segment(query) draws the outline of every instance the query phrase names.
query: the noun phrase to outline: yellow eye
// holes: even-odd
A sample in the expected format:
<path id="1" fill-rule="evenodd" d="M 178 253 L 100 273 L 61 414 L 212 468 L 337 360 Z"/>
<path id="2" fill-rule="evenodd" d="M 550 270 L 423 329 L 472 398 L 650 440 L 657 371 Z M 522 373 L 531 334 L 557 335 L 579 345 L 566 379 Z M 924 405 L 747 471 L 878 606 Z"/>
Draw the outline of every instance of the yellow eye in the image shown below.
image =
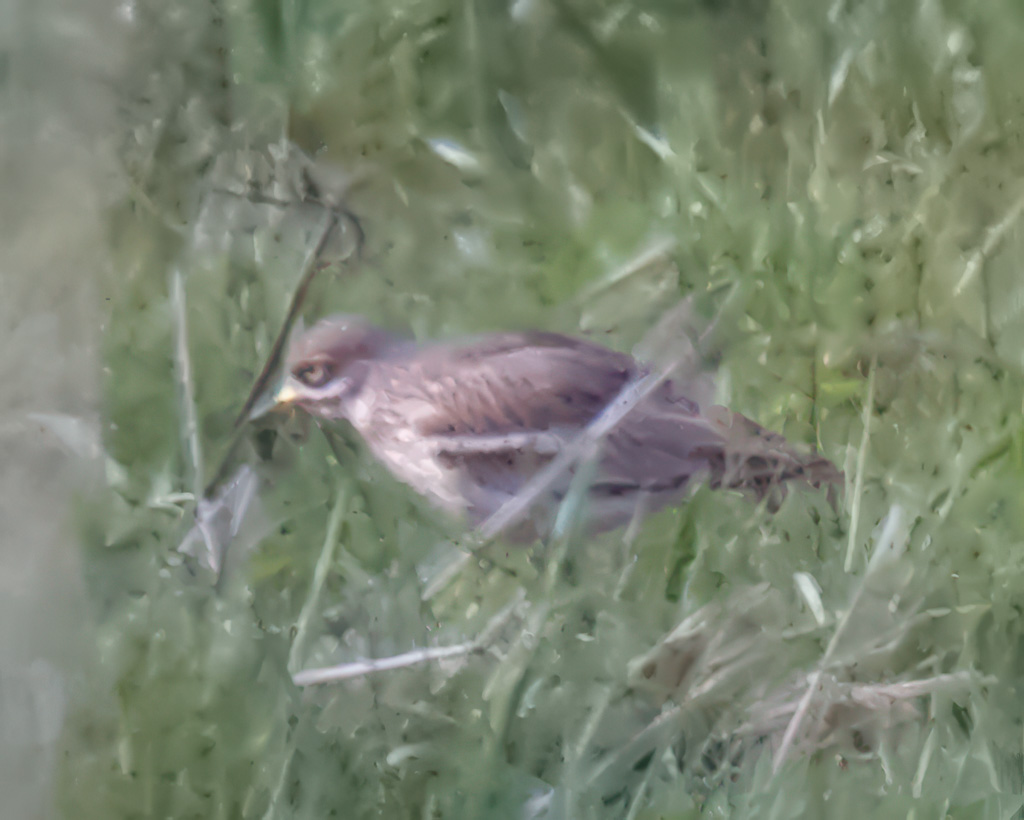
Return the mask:
<path id="1" fill-rule="evenodd" d="M 308 387 L 319 387 L 323 385 L 330 379 L 332 374 L 330 369 L 325 363 L 317 362 L 298 367 L 293 373 L 296 378 Z"/>

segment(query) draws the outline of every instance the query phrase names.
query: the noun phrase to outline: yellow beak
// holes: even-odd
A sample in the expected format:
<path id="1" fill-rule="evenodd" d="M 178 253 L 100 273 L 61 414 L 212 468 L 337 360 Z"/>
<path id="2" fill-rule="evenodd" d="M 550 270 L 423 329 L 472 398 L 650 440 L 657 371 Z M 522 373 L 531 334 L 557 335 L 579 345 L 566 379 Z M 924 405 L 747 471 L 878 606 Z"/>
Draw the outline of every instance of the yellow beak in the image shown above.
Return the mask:
<path id="1" fill-rule="evenodd" d="M 280 407 L 289 405 L 293 403 L 298 399 L 299 395 L 293 386 L 286 383 L 281 388 L 274 396 L 275 407 Z"/>
<path id="2" fill-rule="evenodd" d="M 264 396 L 257 401 L 247 417 L 248 422 L 263 418 L 268 414 L 285 410 L 289 408 L 301 397 L 299 392 L 293 385 L 286 383 L 274 394 Z"/>

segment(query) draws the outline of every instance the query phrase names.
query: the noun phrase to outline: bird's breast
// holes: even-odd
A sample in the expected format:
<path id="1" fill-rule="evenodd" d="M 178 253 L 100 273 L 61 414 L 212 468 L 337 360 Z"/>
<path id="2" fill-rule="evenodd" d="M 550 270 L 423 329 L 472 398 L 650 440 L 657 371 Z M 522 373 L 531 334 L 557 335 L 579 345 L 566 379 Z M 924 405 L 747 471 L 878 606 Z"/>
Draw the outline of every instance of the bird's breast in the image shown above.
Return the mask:
<path id="1" fill-rule="evenodd" d="M 465 498 L 457 490 L 459 483 L 459 473 L 440 459 L 436 444 L 422 435 L 417 426 L 417 420 L 429 414 L 431 408 L 413 398 L 397 398 L 393 396 L 382 396 L 380 388 L 371 386 L 350 399 L 346 407 L 346 417 L 363 439 L 374 456 L 398 479 L 446 510 L 458 513 L 466 508 Z"/>

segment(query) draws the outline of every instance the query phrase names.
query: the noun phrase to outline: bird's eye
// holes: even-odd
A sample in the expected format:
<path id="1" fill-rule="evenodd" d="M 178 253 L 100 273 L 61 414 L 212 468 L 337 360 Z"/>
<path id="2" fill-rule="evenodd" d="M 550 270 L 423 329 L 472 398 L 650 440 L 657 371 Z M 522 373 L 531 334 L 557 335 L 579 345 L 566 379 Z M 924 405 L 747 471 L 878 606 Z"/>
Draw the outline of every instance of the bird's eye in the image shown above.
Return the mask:
<path id="1" fill-rule="evenodd" d="M 294 375 L 297 379 L 307 386 L 312 387 L 319 387 L 323 385 L 330 379 L 332 374 L 330 369 L 326 364 L 317 362 L 305 365 L 295 370 Z"/>

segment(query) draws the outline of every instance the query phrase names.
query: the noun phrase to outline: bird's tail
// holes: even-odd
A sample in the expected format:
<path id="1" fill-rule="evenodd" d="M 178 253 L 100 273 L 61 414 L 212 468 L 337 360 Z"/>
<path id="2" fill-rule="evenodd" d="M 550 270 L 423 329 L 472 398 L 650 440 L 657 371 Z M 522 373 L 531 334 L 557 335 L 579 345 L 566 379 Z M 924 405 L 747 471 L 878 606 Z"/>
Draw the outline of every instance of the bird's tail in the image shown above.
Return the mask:
<path id="1" fill-rule="evenodd" d="M 712 407 L 703 415 L 723 434 L 721 447 L 710 448 L 704 453 L 710 473 L 709 480 L 711 488 L 735 489 L 753 494 L 759 501 L 763 499 L 771 511 L 777 510 L 786 495 L 789 483 L 798 482 L 817 488 L 827 487 L 829 504 L 836 508 L 844 487 L 844 475 L 827 459 L 815 453 L 801 452 L 780 435 L 767 430 L 744 416 L 721 407 Z"/>

